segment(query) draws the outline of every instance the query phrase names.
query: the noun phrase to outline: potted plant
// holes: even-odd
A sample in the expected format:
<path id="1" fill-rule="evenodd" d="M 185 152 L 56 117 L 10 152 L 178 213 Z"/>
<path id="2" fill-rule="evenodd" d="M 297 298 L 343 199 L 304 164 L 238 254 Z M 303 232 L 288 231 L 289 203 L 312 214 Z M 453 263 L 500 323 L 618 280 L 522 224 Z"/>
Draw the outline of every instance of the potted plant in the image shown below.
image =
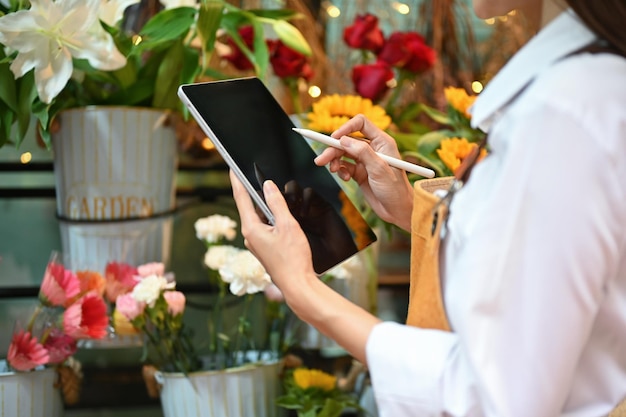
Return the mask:
<path id="1" fill-rule="evenodd" d="M 144 372 L 149 390 L 154 396 L 160 396 L 164 414 L 168 417 L 194 415 L 209 417 L 253 415 L 263 417 L 276 416 L 277 409 L 274 403 L 279 393 L 279 375 L 280 360 L 289 343 L 285 334 L 289 312 L 285 302 L 272 296 L 271 280 L 258 260 L 248 251 L 225 242 L 236 238 L 236 223 L 228 217 L 216 214 L 198 220 L 195 225 L 197 237 L 206 244 L 205 264 L 208 270 L 208 279 L 215 291 L 208 313 L 208 335 L 195 342 L 183 317 L 185 309 L 185 295 L 175 290 L 175 281 L 166 279 L 162 268 L 151 276 L 141 278 L 137 275 L 133 286 L 117 294 L 115 314 L 115 328 L 123 327 L 125 320 L 145 338 Z M 264 315 L 258 315 L 259 300 L 263 302 Z"/>

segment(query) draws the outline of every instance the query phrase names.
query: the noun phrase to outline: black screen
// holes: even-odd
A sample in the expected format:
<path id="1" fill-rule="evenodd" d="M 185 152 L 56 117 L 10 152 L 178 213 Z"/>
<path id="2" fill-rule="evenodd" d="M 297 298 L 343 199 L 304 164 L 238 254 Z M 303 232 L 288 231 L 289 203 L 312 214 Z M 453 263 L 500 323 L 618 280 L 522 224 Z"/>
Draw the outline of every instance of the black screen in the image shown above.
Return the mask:
<path id="1" fill-rule="evenodd" d="M 375 235 L 329 171 L 324 167 L 317 166 L 313 161 L 316 155 L 304 138 L 293 130 L 294 124 L 259 78 L 253 77 L 180 86 L 193 113 L 193 108 L 211 131 L 205 131 L 211 140 L 220 144 L 238 166 L 250 184 L 262 197 L 261 184 L 264 179 L 272 179 L 283 192 L 293 215 L 298 220 L 308 239 L 312 249 L 314 269 L 319 275 L 376 241 Z"/>

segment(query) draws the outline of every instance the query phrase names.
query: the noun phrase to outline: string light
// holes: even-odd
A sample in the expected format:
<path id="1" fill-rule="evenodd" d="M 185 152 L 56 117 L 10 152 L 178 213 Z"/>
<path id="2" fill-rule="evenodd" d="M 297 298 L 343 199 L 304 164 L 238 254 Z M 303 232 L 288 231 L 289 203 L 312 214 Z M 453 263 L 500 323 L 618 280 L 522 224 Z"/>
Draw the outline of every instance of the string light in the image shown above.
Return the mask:
<path id="1" fill-rule="evenodd" d="M 479 94 L 483 89 L 483 85 L 481 82 L 477 81 L 473 81 L 471 85 L 472 90 L 474 93 Z"/>
<path id="2" fill-rule="evenodd" d="M 330 3 L 329 3 L 325 6 L 326 12 L 331 18 L 336 18 L 340 16 L 341 12 L 341 10 L 336 6 Z"/>
<path id="3" fill-rule="evenodd" d="M 201 143 L 202 148 L 206 149 L 207 150 L 211 150 L 215 148 L 215 146 L 211 140 L 207 137 L 208 138 L 204 138 Z"/>
<path id="4" fill-rule="evenodd" d="M 495 18 L 487 18 L 489 19 L 485 19 L 485 23 L 488 25 L 493 25 L 495 22 Z"/>
<path id="5" fill-rule="evenodd" d="M 401 14 L 406 15 L 410 13 L 410 8 L 407 4 L 399 2 L 394 2 L 393 1 L 392 6 L 397 12 Z"/>
<path id="6" fill-rule="evenodd" d="M 322 91 L 320 87 L 315 85 L 311 85 L 308 90 L 308 94 L 313 98 L 317 98 L 318 97 L 321 95 Z"/>
<path id="7" fill-rule="evenodd" d="M 22 164 L 26 164 L 32 161 L 32 155 L 30 152 L 26 152 L 20 155 L 20 161 Z"/>

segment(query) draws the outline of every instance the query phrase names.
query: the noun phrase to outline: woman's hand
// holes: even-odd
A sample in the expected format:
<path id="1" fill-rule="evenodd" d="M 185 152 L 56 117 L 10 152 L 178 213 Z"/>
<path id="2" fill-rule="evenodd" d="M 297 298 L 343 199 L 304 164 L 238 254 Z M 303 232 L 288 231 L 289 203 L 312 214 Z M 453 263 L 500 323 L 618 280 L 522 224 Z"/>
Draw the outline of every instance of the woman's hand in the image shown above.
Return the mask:
<path id="1" fill-rule="evenodd" d="M 245 246 L 259 259 L 274 282 L 285 295 L 288 302 L 290 292 L 294 286 L 296 290 L 308 278 L 318 280 L 313 269 L 311 251 L 308 241 L 298 222 L 292 215 L 282 193 L 272 181 L 264 181 L 263 186 L 263 191 L 266 202 L 275 219 L 275 225 L 269 225 L 261 220 L 247 191 L 231 170 L 230 177 L 234 198 L 240 215 L 241 225 L 241 231 Z"/>
<path id="2" fill-rule="evenodd" d="M 378 318 L 347 300 L 321 281 L 314 273 L 310 248 L 306 236 L 291 213 L 281 192 L 272 181 L 264 181 L 263 188 L 265 200 L 275 219 L 275 225 L 268 225 L 261 220 L 247 191 L 231 170 L 230 177 L 234 198 L 240 215 L 241 229 L 245 245 L 263 265 L 274 283 L 282 292 L 288 305 L 297 316 L 316 327 L 320 332 L 334 339 L 354 357 L 363 363 L 367 362 L 365 346 L 372 328 L 380 322 Z"/>
<path id="3" fill-rule="evenodd" d="M 391 167 L 374 152 L 380 152 L 396 158 L 401 158 L 395 140 L 386 133 L 377 127 L 363 115 L 357 115 L 336 130 L 331 136 L 340 140 L 344 150 L 328 147 L 314 161 L 319 166 L 329 164 L 330 171 L 338 174 L 345 182 L 353 178 L 359 185 L 367 201 L 379 217 L 385 221 L 392 223 L 406 230 L 410 230 L 410 220 L 413 204 L 413 193 L 412 188 L 405 171 Z M 347 136 L 357 131 L 361 132 L 369 141 L 360 140 Z M 353 161 L 348 161 L 343 157 L 350 157 Z"/>

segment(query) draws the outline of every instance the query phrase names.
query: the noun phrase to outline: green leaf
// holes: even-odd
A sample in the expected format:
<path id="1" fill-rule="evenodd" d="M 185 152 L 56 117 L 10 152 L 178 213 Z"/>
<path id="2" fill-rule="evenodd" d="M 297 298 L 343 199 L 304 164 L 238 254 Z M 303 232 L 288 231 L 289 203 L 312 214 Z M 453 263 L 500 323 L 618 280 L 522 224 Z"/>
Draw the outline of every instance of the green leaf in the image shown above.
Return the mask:
<path id="1" fill-rule="evenodd" d="M 177 89 L 180 83 L 179 78 L 182 71 L 184 57 L 184 47 L 182 42 L 177 42 L 168 52 L 159 67 L 154 89 L 153 107 L 174 109 L 179 107 L 180 101 L 177 97 Z"/>
<path id="2" fill-rule="evenodd" d="M 187 48 L 183 48 L 182 70 L 180 75 L 179 84 L 185 84 L 194 82 L 199 74 L 201 70 L 198 64 L 199 59 L 199 55 L 197 51 Z"/>
<path id="3" fill-rule="evenodd" d="M 284 20 L 277 20 L 272 25 L 275 32 L 281 41 L 290 48 L 306 56 L 310 56 L 313 54 L 310 46 L 300 31 L 295 26 Z"/>
<path id="4" fill-rule="evenodd" d="M 38 129 L 40 134 L 41 138 L 45 144 L 47 149 L 50 149 L 51 145 L 51 139 L 49 130 L 51 118 L 50 113 L 51 106 L 47 105 L 39 100 L 37 98 L 32 105 L 32 113 L 37 119 L 39 123 Z"/>
<path id="5" fill-rule="evenodd" d="M 342 403 L 335 400 L 331 398 L 327 398 L 325 402 L 324 406 L 321 411 L 317 415 L 317 417 L 339 417 L 346 406 Z"/>
<path id="6" fill-rule="evenodd" d="M 217 34 L 224 12 L 224 3 L 220 0 L 206 0 L 201 3 L 197 24 L 197 30 L 202 46 L 204 53 L 210 53 L 213 51 Z"/>
<path id="7" fill-rule="evenodd" d="M 219 80 L 223 80 L 231 78 L 233 76 L 213 68 L 210 67 L 203 70 L 202 69 L 201 75 L 210 77 Z"/>
<path id="8" fill-rule="evenodd" d="M 18 126 L 18 136 L 16 140 L 16 146 L 19 146 L 23 140 L 29 128 L 31 120 L 31 108 L 33 113 L 37 113 L 37 107 L 33 104 L 37 98 L 37 92 L 34 77 L 34 71 L 29 72 L 19 79 L 18 104 L 17 118 Z M 47 118 L 45 121 L 44 127 L 47 125 Z M 38 113 L 42 113 L 40 109 Z M 40 103 L 39 100 L 36 101 Z"/>
<path id="9" fill-rule="evenodd" d="M 436 172 L 436 176 L 440 177 L 443 176 L 452 175 L 447 168 L 443 162 L 437 158 L 420 154 L 417 152 L 404 152 L 403 156 L 416 159 L 419 163 L 427 166 L 431 168 Z M 419 178 L 424 178 L 421 176 L 415 176 Z"/>
<path id="10" fill-rule="evenodd" d="M 133 84 L 127 88 L 117 92 L 108 97 L 103 103 L 113 105 L 122 103 L 130 106 L 137 105 L 141 105 L 151 98 L 153 96 L 155 83 L 153 78 L 140 78 Z M 149 103 L 145 104 L 149 106 Z"/>
<path id="11" fill-rule="evenodd" d="M 136 52 L 141 52 L 156 48 L 161 44 L 185 37 L 189 32 L 191 27 L 195 21 L 196 9 L 189 7 L 180 7 L 175 9 L 164 10 L 152 17 L 143 27 L 140 32 L 141 42 L 136 45 Z"/>
<path id="12" fill-rule="evenodd" d="M 447 114 L 428 106 L 422 104 L 422 110 L 432 119 L 440 124 L 449 125 L 451 124 L 451 121 Z"/>
<path id="13" fill-rule="evenodd" d="M 278 19 L 289 20 L 295 18 L 301 18 L 305 16 L 291 9 L 249 9 L 248 12 L 258 17 L 262 18 L 271 19 L 273 20 Z"/>
<path id="14" fill-rule="evenodd" d="M 299 398 L 292 394 L 288 394 L 290 395 L 285 395 L 277 398 L 276 400 L 276 404 L 281 407 L 288 409 L 301 409 L 302 405 Z"/>
<path id="15" fill-rule="evenodd" d="M 418 140 L 420 139 L 422 135 L 418 133 L 414 133 L 396 132 L 388 132 L 395 140 L 397 144 L 399 149 L 401 152 L 406 151 L 413 151 L 417 149 Z"/>
<path id="16" fill-rule="evenodd" d="M 13 74 L 10 70 L 8 63 L 2 63 L 0 66 L 0 100 L 6 104 L 8 108 L 15 112 L 19 111 L 18 110 L 16 88 L 16 81 L 14 78 Z M 0 58 L 4 58 L 5 55 L 1 47 L 0 50 Z"/>
<path id="17" fill-rule="evenodd" d="M 10 136 L 14 120 L 14 113 L 4 102 L 0 101 L 0 148 L 6 144 L 10 142 Z"/>
<path id="18" fill-rule="evenodd" d="M 266 75 L 269 64 L 269 49 L 268 49 L 264 34 L 263 25 L 259 21 L 255 20 L 252 23 L 254 30 L 254 50 L 252 62 L 255 64 L 259 78 L 264 79 Z"/>
<path id="19" fill-rule="evenodd" d="M 433 153 L 438 148 L 439 148 L 442 140 L 447 138 L 448 136 L 445 131 L 434 131 L 423 135 L 420 137 L 417 143 L 418 152 L 423 155 L 429 155 Z"/>

